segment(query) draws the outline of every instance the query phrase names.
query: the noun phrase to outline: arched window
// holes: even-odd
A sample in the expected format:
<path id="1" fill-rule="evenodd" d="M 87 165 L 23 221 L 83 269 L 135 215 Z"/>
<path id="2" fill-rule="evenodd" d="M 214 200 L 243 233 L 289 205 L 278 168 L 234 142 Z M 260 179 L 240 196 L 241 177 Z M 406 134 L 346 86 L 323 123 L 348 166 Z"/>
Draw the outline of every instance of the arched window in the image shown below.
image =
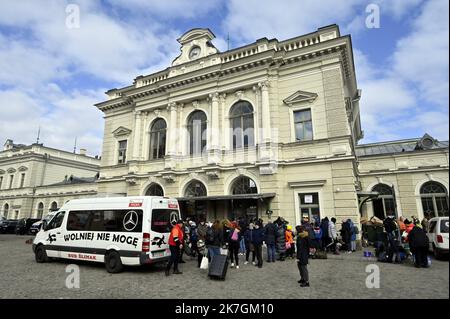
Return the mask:
<path id="1" fill-rule="evenodd" d="M 58 209 L 57 201 L 56 203 L 55 201 L 51 203 L 50 211 L 57 211 Z"/>
<path id="2" fill-rule="evenodd" d="M 241 176 L 237 178 L 236 179 L 232 185 L 231 191 L 233 195 L 246 194 L 254 194 L 258 193 L 257 187 L 255 182 L 251 179 L 245 176 Z"/>
<path id="3" fill-rule="evenodd" d="M 37 218 L 41 219 L 43 218 L 44 206 L 44 205 L 41 201 L 38 205 L 37 212 Z"/>
<path id="4" fill-rule="evenodd" d="M 254 145 L 254 124 L 253 113 L 254 111 L 252 106 L 249 102 L 245 101 L 239 101 L 233 105 L 230 111 L 230 117 L 232 132 L 233 149 L 243 148 Z"/>
<path id="5" fill-rule="evenodd" d="M 167 126 L 165 120 L 161 118 L 157 118 L 154 122 L 151 127 L 150 138 L 150 159 L 159 159 L 164 158 L 166 149 L 166 136 Z"/>
<path id="6" fill-rule="evenodd" d="M 148 188 L 145 194 L 145 196 L 164 196 L 164 192 L 162 187 L 158 184 L 156 183 L 152 183 Z"/>
<path id="7" fill-rule="evenodd" d="M 201 182 L 197 180 L 192 180 L 187 186 L 185 190 L 185 197 L 196 197 L 207 196 L 207 191 L 205 185 Z"/>
<path id="8" fill-rule="evenodd" d="M 374 215 L 379 218 L 383 219 L 387 216 L 392 214 L 396 215 L 396 209 L 393 188 L 385 184 L 379 184 L 375 185 L 371 191 L 379 193 L 379 197 L 372 201 L 373 205 Z"/>
<path id="9" fill-rule="evenodd" d="M 189 139 L 188 143 L 189 147 L 189 153 L 192 155 L 197 155 L 201 154 L 205 151 L 207 142 L 207 119 L 206 114 L 202 111 L 194 111 L 189 117 L 187 127 Z"/>
<path id="10" fill-rule="evenodd" d="M 6 203 L 4 206 L 3 213 L 4 217 L 7 218 L 8 218 L 9 208 L 9 204 Z"/>
<path id="11" fill-rule="evenodd" d="M 439 183 L 432 181 L 423 184 L 420 190 L 420 193 L 423 210 L 424 216 L 428 216 L 429 218 L 441 216 L 449 216 L 449 209 L 448 196 L 447 191 L 445 187 Z"/>

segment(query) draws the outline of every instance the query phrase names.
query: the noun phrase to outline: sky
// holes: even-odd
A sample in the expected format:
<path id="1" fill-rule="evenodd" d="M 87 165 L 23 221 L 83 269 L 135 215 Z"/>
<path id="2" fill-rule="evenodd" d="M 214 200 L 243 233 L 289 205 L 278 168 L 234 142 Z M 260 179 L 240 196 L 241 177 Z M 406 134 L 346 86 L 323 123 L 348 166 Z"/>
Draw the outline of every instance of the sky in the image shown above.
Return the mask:
<path id="1" fill-rule="evenodd" d="M 180 52 L 180 44 L 175 40 L 191 28 L 209 28 L 217 36 L 213 42 L 220 51 L 227 51 L 227 35 L 231 49 L 251 43 L 262 37 L 283 40 L 315 31 L 320 27 L 338 23 L 342 35 L 350 34 L 352 38 L 358 87 L 363 91 L 360 106 L 364 143 L 419 137 L 427 133 L 440 140 L 447 140 L 449 135 L 449 1 L 445 0 L 321 0 L 231 0 L 227 1 L 213 0 L 38 0 L 0 0 L 0 144 L 11 138 L 15 143 L 30 144 L 35 142 L 40 126 L 40 142 L 47 146 L 72 151 L 77 139 L 77 149 L 85 147 L 90 155 L 101 155 L 104 122 L 103 115 L 93 104 L 106 100 L 105 91 L 130 85 L 136 77 L 165 69 Z M 372 19 L 378 11 L 379 20 Z M 378 23 L 368 25 L 366 21 Z"/>

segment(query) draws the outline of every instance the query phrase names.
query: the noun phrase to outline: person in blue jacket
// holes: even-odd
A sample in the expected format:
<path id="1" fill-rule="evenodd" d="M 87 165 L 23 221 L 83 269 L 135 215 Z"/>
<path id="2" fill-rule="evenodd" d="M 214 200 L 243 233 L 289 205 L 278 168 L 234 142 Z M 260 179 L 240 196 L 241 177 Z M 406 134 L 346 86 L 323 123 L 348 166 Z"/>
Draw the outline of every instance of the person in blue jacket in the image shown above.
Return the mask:
<path id="1" fill-rule="evenodd" d="M 316 223 L 314 226 L 314 244 L 314 248 L 319 249 L 323 248 L 322 247 L 322 243 L 323 231 L 320 226 L 319 223 Z"/>
<path id="2" fill-rule="evenodd" d="M 245 244 L 246 250 L 246 260 L 244 263 L 245 265 L 248 264 L 249 260 L 250 253 L 252 253 L 252 261 L 253 265 L 256 265 L 255 260 L 255 252 L 253 242 L 253 237 L 254 223 L 250 223 L 247 229 L 245 230 L 244 235 Z"/>

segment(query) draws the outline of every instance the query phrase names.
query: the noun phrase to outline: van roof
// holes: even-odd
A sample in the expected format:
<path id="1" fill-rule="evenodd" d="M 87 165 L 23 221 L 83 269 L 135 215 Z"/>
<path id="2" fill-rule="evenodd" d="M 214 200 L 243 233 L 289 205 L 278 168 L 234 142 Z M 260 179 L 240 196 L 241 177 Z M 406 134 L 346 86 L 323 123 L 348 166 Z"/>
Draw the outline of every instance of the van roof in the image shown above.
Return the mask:
<path id="1" fill-rule="evenodd" d="M 164 199 L 177 200 L 174 198 L 165 197 L 159 196 L 131 196 L 127 197 L 113 197 L 95 198 L 97 197 L 92 198 L 74 199 L 68 202 L 63 206 L 70 206 L 80 204 L 89 204 L 93 203 L 98 204 L 125 203 L 128 203 L 133 200 L 137 200 L 146 202 L 147 201 L 155 198 L 160 199 Z"/>

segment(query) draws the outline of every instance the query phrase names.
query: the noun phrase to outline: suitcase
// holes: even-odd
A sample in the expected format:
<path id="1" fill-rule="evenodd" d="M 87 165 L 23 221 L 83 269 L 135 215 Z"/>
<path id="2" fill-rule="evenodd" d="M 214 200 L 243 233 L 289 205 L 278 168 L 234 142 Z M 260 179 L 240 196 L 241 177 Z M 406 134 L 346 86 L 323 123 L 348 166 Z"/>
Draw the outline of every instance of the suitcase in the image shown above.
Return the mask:
<path id="1" fill-rule="evenodd" d="M 227 274 L 228 264 L 228 257 L 225 255 L 216 255 L 212 258 L 208 271 L 208 275 L 210 279 L 214 279 L 225 280 L 226 272 Z"/>
<path id="2" fill-rule="evenodd" d="M 327 259 L 327 253 L 325 251 L 317 250 L 314 255 L 313 258 L 314 259 Z"/>

